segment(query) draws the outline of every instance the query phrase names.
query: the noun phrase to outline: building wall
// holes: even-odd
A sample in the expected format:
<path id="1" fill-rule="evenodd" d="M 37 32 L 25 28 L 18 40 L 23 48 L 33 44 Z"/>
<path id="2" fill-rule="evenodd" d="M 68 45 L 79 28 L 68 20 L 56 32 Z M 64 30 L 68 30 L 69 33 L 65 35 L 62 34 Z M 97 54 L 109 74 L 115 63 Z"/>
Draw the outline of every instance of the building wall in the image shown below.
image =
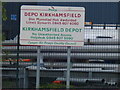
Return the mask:
<path id="1" fill-rule="evenodd" d="M 105 23 L 110 24 L 114 24 L 119 23 L 119 12 L 120 8 L 119 6 L 120 2 L 20 2 L 22 3 L 18 2 L 9 2 L 8 4 L 7 2 L 5 7 L 7 10 L 7 14 L 8 20 L 5 22 L 3 22 L 3 31 L 7 33 L 7 37 L 8 39 L 13 38 L 16 36 L 19 30 L 20 13 L 20 6 L 23 5 L 38 5 L 47 6 L 45 5 L 50 6 L 64 6 L 85 7 L 86 12 L 85 19 L 86 22 L 92 22 L 96 24 L 101 24 Z M 16 20 L 11 20 L 11 14 L 16 15 Z"/>
<path id="2" fill-rule="evenodd" d="M 85 7 L 86 11 L 86 21 L 92 21 L 93 23 L 97 23 L 101 24 L 106 23 L 111 23 L 109 24 L 114 23 L 118 23 L 118 2 L 65 2 L 67 3 L 63 2 L 52 2 L 46 3 L 48 2 L 43 3 L 45 2 L 41 2 L 37 4 L 43 5 L 58 6 L 72 6 Z"/>

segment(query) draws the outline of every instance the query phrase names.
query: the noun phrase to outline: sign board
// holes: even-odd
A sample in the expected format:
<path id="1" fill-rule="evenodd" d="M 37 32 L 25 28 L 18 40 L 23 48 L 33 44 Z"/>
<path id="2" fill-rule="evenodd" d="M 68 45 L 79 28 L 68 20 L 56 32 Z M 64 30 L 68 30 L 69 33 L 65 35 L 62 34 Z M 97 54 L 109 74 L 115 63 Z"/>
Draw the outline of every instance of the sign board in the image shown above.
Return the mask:
<path id="1" fill-rule="evenodd" d="M 84 25 L 85 9 L 82 7 L 72 7 L 54 6 L 34 6 L 25 5 L 21 6 L 21 13 L 20 30 L 20 44 L 23 45 L 39 45 L 56 46 L 83 46 L 84 44 Z"/>

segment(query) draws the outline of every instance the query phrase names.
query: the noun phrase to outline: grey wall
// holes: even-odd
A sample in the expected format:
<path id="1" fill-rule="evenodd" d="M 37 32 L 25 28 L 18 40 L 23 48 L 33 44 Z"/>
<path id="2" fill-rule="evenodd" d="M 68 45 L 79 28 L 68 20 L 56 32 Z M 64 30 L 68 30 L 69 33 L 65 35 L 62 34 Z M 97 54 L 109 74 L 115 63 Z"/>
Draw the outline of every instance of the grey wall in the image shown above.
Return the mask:
<path id="1" fill-rule="evenodd" d="M 7 10 L 7 15 L 8 19 L 7 21 L 2 23 L 3 25 L 3 32 L 4 32 L 8 35 L 6 35 L 8 39 L 13 38 L 16 36 L 19 30 L 20 12 L 20 6 L 23 5 L 38 5 L 47 6 L 45 5 L 50 6 L 70 6 L 77 7 L 75 6 L 80 7 L 85 7 L 86 11 L 85 20 L 87 22 L 92 22 L 96 24 L 101 24 L 105 23 L 110 24 L 114 24 L 119 23 L 120 17 L 119 18 L 120 14 L 120 2 L 8 2 L 10 3 L 6 3 L 5 7 Z M 17 19 L 16 21 L 12 20 L 11 19 L 11 14 L 15 14 L 17 15 Z"/>
<path id="2" fill-rule="evenodd" d="M 47 2 L 43 3 L 45 2 L 41 2 L 37 4 L 41 5 L 45 5 L 58 6 L 72 6 L 85 7 L 86 11 L 86 21 L 92 21 L 93 23 L 97 23 L 101 24 L 106 23 L 112 24 L 110 23 L 118 23 L 118 2 L 65 2 L 67 3 L 63 2 Z"/>

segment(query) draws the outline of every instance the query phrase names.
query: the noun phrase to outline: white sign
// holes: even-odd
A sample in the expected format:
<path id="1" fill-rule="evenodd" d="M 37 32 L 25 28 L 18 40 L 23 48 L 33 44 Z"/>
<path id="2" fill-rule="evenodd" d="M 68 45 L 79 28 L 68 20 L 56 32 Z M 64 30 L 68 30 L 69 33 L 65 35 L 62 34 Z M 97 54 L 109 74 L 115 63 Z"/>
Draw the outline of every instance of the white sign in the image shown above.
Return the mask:
<path id="1" fill-rule="evenodd" d="M 82 7 L 70 7 L 46 6 L 30 6 L 25 5 L 21 6 L 21 13 L 20 30 L 20 44 L 23 45 L 40 45 L 57 46 L 83 46 L 84 44 L 84 25 L 85 9 Z"/>

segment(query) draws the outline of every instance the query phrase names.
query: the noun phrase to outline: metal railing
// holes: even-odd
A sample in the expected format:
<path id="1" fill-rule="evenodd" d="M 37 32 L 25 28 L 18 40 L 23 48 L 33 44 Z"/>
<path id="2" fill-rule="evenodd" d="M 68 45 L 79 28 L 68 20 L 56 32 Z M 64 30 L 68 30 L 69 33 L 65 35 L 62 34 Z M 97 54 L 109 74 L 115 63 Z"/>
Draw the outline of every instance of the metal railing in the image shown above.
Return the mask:
<path id="1" fill-rule="evenodd" d="M 120 81 L 119 75 L 120 73 L 119 68 L 119 45 L 120 45 L 118 32 L 119 33 L 120 24 L 100 24 L 86 23 L 85 26 L 85 35 L 84 46 L 82 47 L 71 47 L 71 56 L 72 60 L 71 65 L 71 82 L 75 82 L 78 84 L 82 82 L 82 81 L 86 83 L 84 86 L 85 87 L 88 85 L 90 87 L 87 82 L 90 81 L 104 81 L 103 85 L 106 87 L 105 83 L 113 85 L 113 84 L 117 86 L 114 87 L 118 87 L 119 79 Z M 31 88 L 29 87 L 33 85 L 34 87 L 35 81 L 36 71 L 35 66 L 36 68 L 36 60 L 37 56 L 36 54 L 37 50 L 37 46 L 29 46 L 19 45 L 19 58 L 22 59 L 26 59 L 24 58 L 31 59 L 31 61 L 29 62 L 19 61 L 19 66 L 17 66 L 16 62 L 17 52 L 17 35 L 15 39 L 14 37 L 14 40 L 6 40 L 2 42 L 3 47 L 2 48 L 3 53 L 2 55 L 4 60 L 3 60 L 3 68 L 2 66 L 3 74 L 2 73 L 3 79 L 10 81 L 9 80 L 9 78 L 15 79 L 16 77 L 16 67 L 20 68 L 19 69 L 19 74 L 20 72 L 19 79 L 19 83 L 20 87 L 25 86 L 21 88 Z M 41 46 L 41 51 L 43 55 L 44 68 L 41 68 L 41 77 L 49 77 L 49 80 L 59 80 L 65 81 L 66 67 L 67 51 L 67 47 L 63 47 L 53 46 L 55 47 L 49 46 Z M 99 62 L 90 62 L 91 58 L 93 60 L 103 60 L 105 61 L 101 63 Z M 11 59 L 14 61 L 4 61 L 7 59 Z M 102 87 L 100 86 L 96 86 L 97 88 Z M 51 82 L 48 83 L 52 83 L 52 81 Z M 25 83 L 20 83 L 23 82 Z M 49 82 L 44 82 L 47 83 Z"/>

